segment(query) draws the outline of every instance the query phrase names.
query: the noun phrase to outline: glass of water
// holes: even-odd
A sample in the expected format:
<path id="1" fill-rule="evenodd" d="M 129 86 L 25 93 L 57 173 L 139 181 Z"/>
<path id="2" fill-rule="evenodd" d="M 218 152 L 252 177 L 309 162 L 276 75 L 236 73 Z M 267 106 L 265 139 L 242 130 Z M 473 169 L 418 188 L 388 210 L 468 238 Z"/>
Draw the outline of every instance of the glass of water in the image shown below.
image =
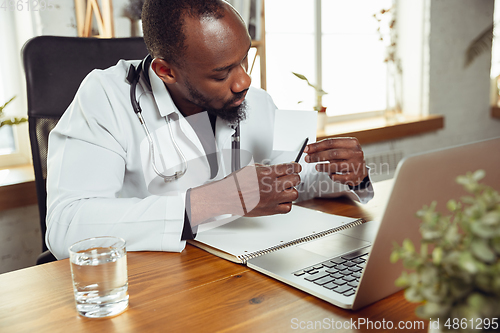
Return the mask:
<path id="1" fill-rule="evenodd" d="M 126 243 L 123 239 L 116 237 L 97 237 L 86 239 L 73 244 L 69 249 L 73 286 L 77 310 L 80 315 L 91 318 L 100 318 L 118 315 L 127 309 L 129 300 L 128 289 L 127 263 L 126 252 Z"/>

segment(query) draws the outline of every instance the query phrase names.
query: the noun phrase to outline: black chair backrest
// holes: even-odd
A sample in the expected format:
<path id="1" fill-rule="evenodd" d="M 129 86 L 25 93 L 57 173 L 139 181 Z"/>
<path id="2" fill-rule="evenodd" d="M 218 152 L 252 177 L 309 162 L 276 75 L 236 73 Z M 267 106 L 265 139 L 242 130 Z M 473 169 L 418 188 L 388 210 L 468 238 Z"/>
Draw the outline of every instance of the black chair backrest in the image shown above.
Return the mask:
<path id="1" fill-rule="evenodd" d="M 29 131 L 38 201 L 43 248 L 42 252 L 48 250 L 45 243 L 46 223 L 46 187 L 47 165 L 48 135 L 72 101 L 84 77 L 94 69 L 104 69 L 114 65 L 121 59 L 130 60 L 143 59 L 147 54 L 147 49 L 142 38 L 124 38 L 106 39 L 48 36 L 40 36 L 30 40 L 24 45 L 22 53 L 26 79 L 27 90 Z"/>

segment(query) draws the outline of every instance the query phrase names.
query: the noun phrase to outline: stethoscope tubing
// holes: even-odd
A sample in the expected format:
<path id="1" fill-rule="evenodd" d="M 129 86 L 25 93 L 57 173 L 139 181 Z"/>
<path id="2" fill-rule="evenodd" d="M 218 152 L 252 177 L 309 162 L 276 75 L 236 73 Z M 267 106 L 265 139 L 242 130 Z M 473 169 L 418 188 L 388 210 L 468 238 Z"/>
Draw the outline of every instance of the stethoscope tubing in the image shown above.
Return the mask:
<path id="1" fill-rule="evenodd" d="M 130 85 L 130 97 L 133 108 L 146 135 L 148 141 L 150 154 L 150 159 L 154 172 L 166 182 L 171 182 L 176 180 L 183 176 L 187 172 L 188 166 L 187 160 L 181 149 L 179 147 L 174 137 L 171 125 L 171 120 L 167 115 L 167 123 L 171 140 L 177 153 L 180 157 L 182 166 L 180 171 L 176 171 L 173 175 L 165 175 L 156 167 L 154 148 L 154 143 L 150 132 L 142 115 L 142 110 L 136 97 L 136 88 L 140 78 L 144 63 L 150 56 L 148 55 L 137 67 L 137 68 L 131 65 L 127 74 L 127 80 Z M 240 153 L 240 125 L 239 122 L 235 129 L 235 132 L 232 136 L 232 148 L 231 169 L 233 173 L 241 168 Z"/>

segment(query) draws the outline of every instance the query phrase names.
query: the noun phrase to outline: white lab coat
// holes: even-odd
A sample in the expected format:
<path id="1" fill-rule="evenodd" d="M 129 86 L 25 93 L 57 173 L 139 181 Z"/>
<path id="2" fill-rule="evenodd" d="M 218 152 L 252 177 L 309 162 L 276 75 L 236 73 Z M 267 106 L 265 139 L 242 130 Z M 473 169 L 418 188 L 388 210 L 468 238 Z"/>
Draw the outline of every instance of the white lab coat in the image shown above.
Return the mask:
<path id="1" fill-rule="evenodd" d="M 166 122 L 167 116 L 176 120 L 172 125 L 175 140 L 188 161 L 187 173 L 177 181 L 165 183 L 154 172 L 150 164 L 148 143 L 143 129 L 132 108 L 130 100 L 130 86 L 124 79 L 131 63 L 137 65 L 138 61 L 119 61 L 117 65 L 105 70 L 96 70 L 89 74 L 82 83 L 73 101 L 49 137 L 47 192 L 47 228 L 46 241 L 49 249 L 59 259 L 68 257 L 68 247 L 78 240 L 101 235 L 113 235 L 125 238 L 129 251 L 182 251 L 186 244 L 181 239 L 184 221 L 186 191 L 190 188 L 223 178 L 231 172 L 230 147 L 234 129 L 219 118 L 216 123 L 216 144 L 219 162 L 219 171 L 215 179 L 210 180 L 209 166 L 202 146 L 196 134 L 177 109 L 162 82 L 150 68 L 151 91 L 142 76 L 137 88 L 137 95 L 148 127 L 155 141 L 156 162 L 168 175 L 180 169 L 181 159 L 174 149 Z M 246 98 L 248 106 L 247 119 L 241 123 L 241 166 L 254 162 L 274 164 L 280 162 L 279 155 L 272 151 L 275 106 L 270 96 L 263 90 L 250 88 Z M 370 200 L 374 191 L 364 191 L 364 196 L 359 196 L 345 186 L 332 182 L 326 174 L 315 172 L 313 165 L 302 163 L 303 167 L 299 199 L 308 199 L 318 195 L 320 190 L 323 196 L 345 194 L 363 202 Z M 205 112 L 198 116 L 209 120 Z M 313 186 L 322 180 L 322 186 Z"/>

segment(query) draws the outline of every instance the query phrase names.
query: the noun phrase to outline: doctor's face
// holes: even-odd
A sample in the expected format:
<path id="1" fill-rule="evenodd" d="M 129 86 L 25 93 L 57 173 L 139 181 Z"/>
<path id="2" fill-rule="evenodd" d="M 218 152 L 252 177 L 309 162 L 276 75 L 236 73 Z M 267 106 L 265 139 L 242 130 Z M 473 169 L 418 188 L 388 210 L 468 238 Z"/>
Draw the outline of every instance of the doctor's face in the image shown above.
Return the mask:
<path id="1" fill-rule="evenodd" d="M 243 119 L 245 114 L 244 110 L 245 106 L 244 100 L 251 83 L 250 77 L 247 73 L 248 62 L 247 55 L 251 42 L 246 27 L 242 21 L 231 9 L 227 9 L 224 17 L 219 19 L 211 18 L 194 19 L 189 17 L 185 17 L 186 50 L 182 68 L 178 68 L 177 86 L 185 102 L 200 111 L 205 110 L 230 122 L 234 122 Z"/>

